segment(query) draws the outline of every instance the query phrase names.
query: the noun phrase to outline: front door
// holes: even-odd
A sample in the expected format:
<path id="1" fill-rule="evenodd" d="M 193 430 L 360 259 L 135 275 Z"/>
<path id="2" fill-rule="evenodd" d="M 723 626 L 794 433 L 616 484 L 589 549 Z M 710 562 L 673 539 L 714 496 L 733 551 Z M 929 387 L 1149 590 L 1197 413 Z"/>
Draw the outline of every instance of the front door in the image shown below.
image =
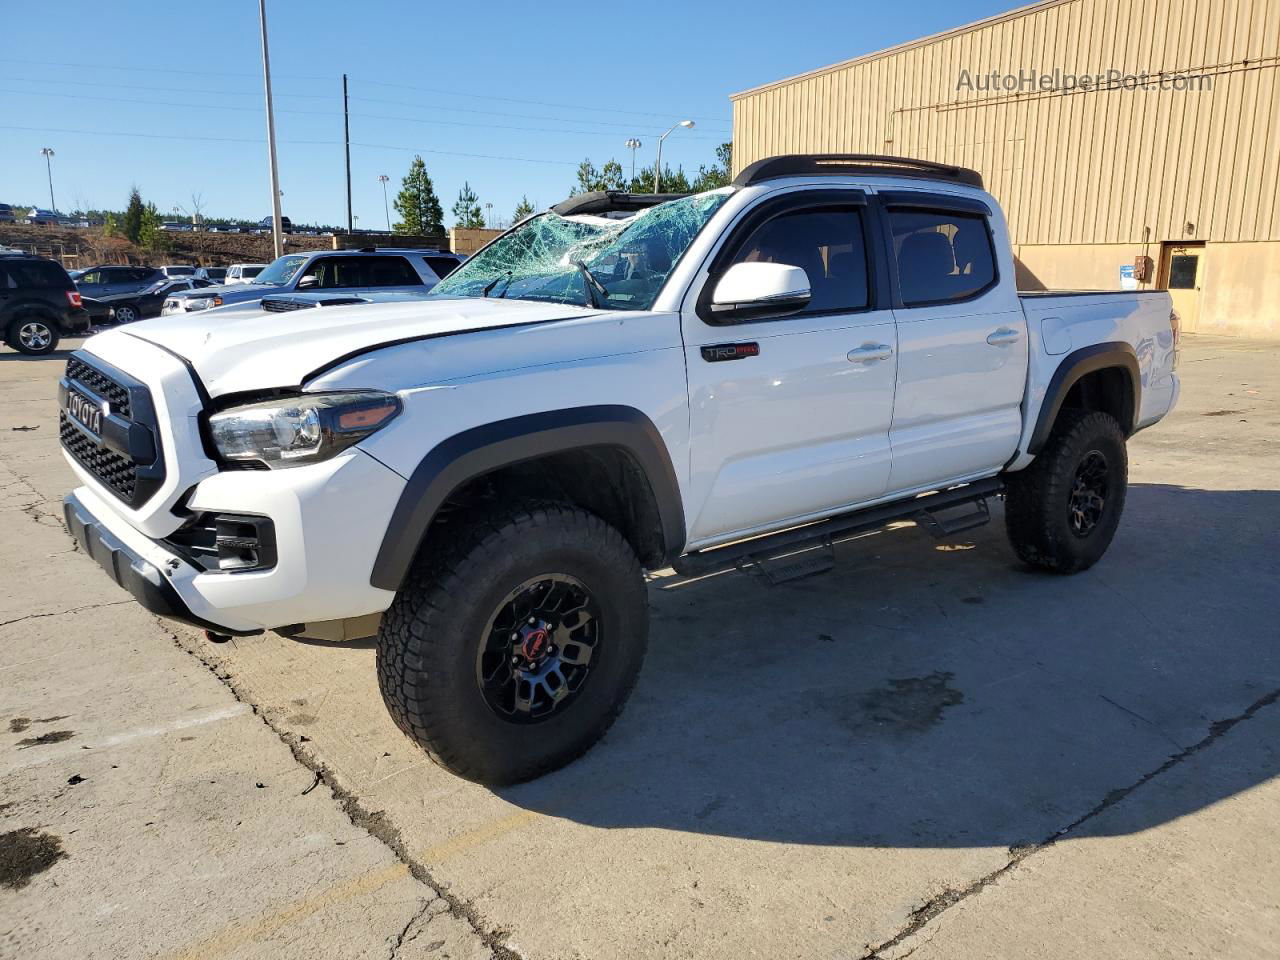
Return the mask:
<path id="1" fill-rule="evenodd" d="M 1180 317 L 1182 332 L 1197 332 L 1200 309 L 1200 298 L 1203 270 L 1204 244 L 1173 244 L 1165 243 L 1163 249 L 1162 278 L 1172 300 L 1173 307 Z"/>
<path id="2" fill-rule="evenodd" d="M 790 193 L 747 212 L 713 262 L 696 303 L 687 303 L 683 317 L 691 416 L 690 547 L 695 548 L 826 514 L 882 496 L 890 470 L 888 431 L 892 415 L 896 361 L 895 331 L 891 309 L 877 301 L 873 252 L 863 193 L 851 189 Z M 712 289 L 729 265 L 765 260 L 804 268 L 813 294 L 808 307 L 797 313 L 754 321 L 723 323 L 706 311 Z"/>

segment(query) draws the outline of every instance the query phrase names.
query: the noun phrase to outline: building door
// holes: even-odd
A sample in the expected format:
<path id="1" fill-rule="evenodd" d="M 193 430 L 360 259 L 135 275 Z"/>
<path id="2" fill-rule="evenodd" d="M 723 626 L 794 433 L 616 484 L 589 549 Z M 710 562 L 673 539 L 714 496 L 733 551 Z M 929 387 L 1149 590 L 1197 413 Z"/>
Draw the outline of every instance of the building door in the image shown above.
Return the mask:
<path id="1" fill-rule="evenodd" d="M 1195 332 L 1198 328 L 1202 280 L 1204 269 L 1204 244 L 1164 243 L 1163 248 L 1163 260 L 1161 270 L 1163 285 L 1170 293 L 1174 309 L 1180 317 L 1182 332 Z"/>

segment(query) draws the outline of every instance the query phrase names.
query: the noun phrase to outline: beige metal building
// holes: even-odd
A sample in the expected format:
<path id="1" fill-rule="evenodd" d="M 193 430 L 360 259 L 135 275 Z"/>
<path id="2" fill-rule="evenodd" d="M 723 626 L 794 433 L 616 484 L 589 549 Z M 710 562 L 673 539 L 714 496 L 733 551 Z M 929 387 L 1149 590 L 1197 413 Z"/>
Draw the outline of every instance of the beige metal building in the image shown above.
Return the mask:
<path id="1" fill-rule="evenodd" d="M 978 169 L 1008 214 L 1023 288 L 1170 288 L 1187 330 L 1280 338 L 1280 0 L 1045 0 L 986 20 L 733 95 L 735 168 L 767 156 L 801 151 L 892 154 L 961 164 Z M 1147 284 L 1131 270 L 1139 256 L 1150 256 L 1154 268 Z"/>

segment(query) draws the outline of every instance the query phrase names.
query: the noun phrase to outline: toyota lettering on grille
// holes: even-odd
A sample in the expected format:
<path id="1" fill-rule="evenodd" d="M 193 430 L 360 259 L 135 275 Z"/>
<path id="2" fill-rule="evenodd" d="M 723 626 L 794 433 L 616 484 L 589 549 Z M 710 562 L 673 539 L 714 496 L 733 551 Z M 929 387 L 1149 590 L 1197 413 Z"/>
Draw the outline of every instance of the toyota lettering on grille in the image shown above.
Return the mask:
<path id="1" fill-rule="evenodd" d="M 65 408 L 68 415 L 72 420 L 96 437 L 100 437 L 101 433 L 103 415 L 109 413 L 109 404 L 105 401 L 98 402 L 90 399 L 72 388 L 68 388 Z"/>

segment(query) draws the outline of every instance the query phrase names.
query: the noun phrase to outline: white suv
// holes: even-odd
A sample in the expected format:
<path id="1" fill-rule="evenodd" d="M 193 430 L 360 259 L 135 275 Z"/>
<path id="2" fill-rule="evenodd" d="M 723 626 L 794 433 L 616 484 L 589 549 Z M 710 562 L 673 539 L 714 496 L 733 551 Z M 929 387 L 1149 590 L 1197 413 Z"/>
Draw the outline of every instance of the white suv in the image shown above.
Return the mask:
<path id="1" fill-rule="evenodd" d="M 1126 495 L 1126 437 L 1160 420 L 1177 400 L 1177 324 L 1167 292 L 1018 295 L 1004 217 L 973 171 L 916 161 L 854 156 L 790 156 L 753 163 L 727 188 L 683 198 L 604 193 L 575 197 L 501 235 L 420 300 L 212 318 L 191 313 L 96 336 L 70 359 L 61 388 L 63 449 L 82 484 L 65 500 L 68 525 L 85 550 L 149 609 L 225 634 L 263 631 L 326 637 L 378 635 L 378 678 L 391 715 L 433 758 L 462 776 L 494 784 L 523 780 L 560 766 L 588 749 L 616 717 L 636 680 L 648 638 L 644 568 L 694 575 L 740 567 L 779 581 L 828 568 L 832 540 L 903 518 L 949 533 L 988 520 L 987 499 L 1003 495 L 1007 532 L 1019 558 L 1042 569 L 1071 574 L 1097 562 L 1115 535 Z"/>

